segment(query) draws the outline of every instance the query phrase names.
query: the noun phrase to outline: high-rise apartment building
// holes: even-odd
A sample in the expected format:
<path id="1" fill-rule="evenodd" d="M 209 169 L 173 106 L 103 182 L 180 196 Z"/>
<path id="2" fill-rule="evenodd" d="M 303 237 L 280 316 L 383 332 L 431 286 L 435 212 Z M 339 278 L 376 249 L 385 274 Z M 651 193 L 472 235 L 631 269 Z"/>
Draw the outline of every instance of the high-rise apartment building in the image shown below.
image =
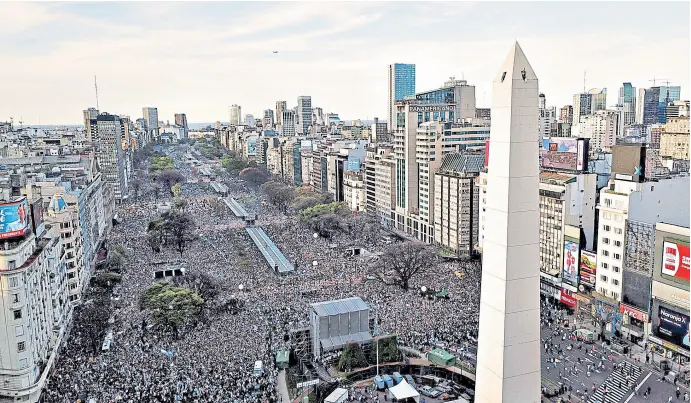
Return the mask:
<path id="1" fill-rule="evenodd" d="M 407 96 L 414 95 L 416 89 L 415 80 L 416 82 L 415 64 L 406 64 L 396 63 L 388 66 L 388 119 L 387 124 L 390 132 L 394 130 L 396 126 L 394 121 L 397 113 L 395 107 L 396 102 L 402 100 Z"/>
<path id="2" fill-rule="evenodd" d="M 127 196 L 128 184 L 126 173 L 126 162 L 125 153 L 122 148 L 123 135 L 124 131 L 122 120 L 117 116 L 106 113 L 102 113 L 95 119 L 91 120 L 91 129 L 94 140 L 98 145 L 96 151 L 96 156 L 102 173 L 106 182 L 111 184 L 116 200 L 120 201 Z"/>
<path id="3" fill-rule="evenodd" d="M 91 129 L 90 121 L 98 116 L 99 112 L 97 109 L 93 108 L 87 108 L 89 109 L 83 111 L 83 120 L 85 128 L 87 141 L 91 142 L 92 140 Z"/>
<path id="4" fill-rule="evenodd" d="M 3 318 L 3 325 L 0 329 L 0 337 L 3 341 L 2 358 L 0 362 L 0 395 L 6 401 L 19 401 L 38 402 L 49 374 L 52 370 L 72 312 L 67 294 L 68 284 L 63 247 L 63 241 L 57 228 L 53 226 L 41 238 L 29 230 L 22 235 L 3 239 L 4 247 L 0 252 L 0 297 L 3 301 L 3 307 L 0 311 Z M 23 201 L 12 201 L 10 205 L 26 209 L 28 205 L 25 197 Z M 24 230 L 29 226 L 29 221 L 26 217 Z"/>
<path id="5" fill-rule="evenodd" d="M 560 109 L 559 114 L 559 123 L 566 123 L 570 125 L 573 123 L 573 110 L 574 110 L 572 105 L 565 105 Z"/>
<path id="6" fill-rule="evenodd" d="M 552 136 L 553 127 L 556 135 L 557 113 L 556 107 L 547 107 L 545 95 L 541 93 L 539 97 L 539 109 L 540 113 L 539 126 L 539 135 L 538 140 L 543 138 Z"/>
<path id="7" fill-rule="evenodd" d="M 183 127 L 186 130 L 188 130 L 188 123 L 187 118 L 185 113 L 176 113 L 175 116 L 175 125 Z"/>
<path id="8" fill-rule="evenodd" d="M 596 291 L 602 295 L 620 302 L 622 301 L 622 288 L 624 260 L 627 252 L 626 226 L 628 222 L 633 222 L 653 225 L 662 222 L 673 225 L 687 226 L 690 220 L 688 205 L 683 206 L 685 200 L 688 204 L 690 190 L 688 177 L 673 177 L 673 178 L 644 183 L 617 179 L 610 180 L 610 185 L 600 190 L 598 233 Z M 619 165 L 616 154 L 612 166 Z M 634 147 L 628 145 L 619 147 Z"/>
<path id="9" fill-rule="evenodd" d="M 658 123 L 659 102 L 660 96 L 660 87 L 653 87 L 647 89 L 641 88 L 637 97 L 636 115 L 637 123 L 647 125 L 652 125 Z"/>
<path id="10" fill-rule="evenodd" d="M 454 153 L 444 156 L 440 167 L 434 178 L 434 225 L 435 243 L 461 256 L 471 256 L 478 241 L 479 187 L 474 181 L 484 166 L 485 157 L 483 153 Z"/>
<path id="11" fill-rule="evenodd" d="M 280 126 L 281 130 L 281 136 L 296 136 L 296 116 L 294 110 L 284 110 L 282 113 L 281 122 L 282 122 Z"/>
<path id="12" fill-rule="evenodd" d="M 606 109 L 606 97 L 607 93 L 606 88 L 594 88 L 585 93 L 576 94 L 574 95 L 573 110 L 573 117 L 572 124 L 575 125 L 579 123 L 581 116 L 589 115 L 594 113 L 597 111 Z"/>
<path id="13" fill-rule="evenodd" d="M 159 133 L 159 118 L 157 108 L 153 107 L 142 107 L 143 118 L 145 119 L 147 127 L 147 134 L 148 140 L 145 142 L 147 143 L 154 139 L 158 137 Z"/>
<path id="14" fill-rule="evenodd" d="M 658 123 L 666 123 L 666 110 L 668 105 L 676 101 L 680 100 L 681 88 L 680 86 L 660 86 L 659 89 L 658 114 Z"/>
<path id="15" fill-rule="evenodd" d="M 230 125 L 234 125 L 236 126 L 241 124 L 242 123 L 241 106 L 237 105 L 238 104 L 234 104 L 230 106 L 230 122 L 229 120 Z"/>
<path id="16" fill-rule="evenodd" d="M 668 104 L 665 112 L 667 121 L 674 118 L 685 117 L 690 117 L 690 103 L 687 99 L 686 101 L 676 100 Z"/>
<path id="17" fill-rule="evenodd" d="M 297 130 L 298 134 L 305 135 L 309 134 L 309 131 L 312 124 L 312 107 L 311 96 L 299 96 L 297 100 L 297 119 L 298 117 L 297 126 Z"/>
<path id="18" fill-rule="evenodd" d="M 262 125 L 264 129 L 265 130 L 270 129 L 274 127 L 274 111 L 270 109 L 266 109 L 263 114 Z"/>
<path id="19" fill-rule="evenodd" d="M 277 101 L 276 104 L 276 125 L 280 125 L 279 126 L 283 124 L 282 118 L 283 116 L 283 112 L 287 110 L 287 102 L 285 101 Z"/>
<path id="20" fill-rule="evenodd" d="M 586 138 L 590 139 L 590 148 L 591 152 L 604 151 L 610 151 L 615 144 L 621 133 L 619 119 L 620 115 L 617 111 L 609 110 L 601 110 L 592 114 L 583 116 L 580 120 L 579 124 L 575 125 L 572 131 L 572 136 Z"/>
<path id="21" fill-rule="evenodd" d="M 255 127 L 255 120 L 253 115 L 251 114 L 247 114 L 246 113 L 244 122 L 248 127 L 253 128 Z"/>
<path id="22" fill-rule="evenodd" d="M 636 89 L 630 82 L 625 82 L 619 90 L 618 105 L 621 105 L 622 109 L 621 123 L 622 127 L 631 125 L 636 122 Z"/>

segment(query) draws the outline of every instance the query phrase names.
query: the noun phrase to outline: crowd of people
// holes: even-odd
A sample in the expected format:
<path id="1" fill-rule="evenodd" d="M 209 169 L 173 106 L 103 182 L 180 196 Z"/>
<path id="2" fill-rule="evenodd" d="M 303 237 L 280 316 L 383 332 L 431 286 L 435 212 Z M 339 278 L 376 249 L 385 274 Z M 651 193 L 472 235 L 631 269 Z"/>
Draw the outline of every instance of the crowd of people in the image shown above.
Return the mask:
<path id="1" fill-rule="evenodd" d="M 344 246 L 357 245 L 359 241 L 346 233 L 327 241 L 317 237 L 294 216 L 286 215 L 267 203 L 257 190 L 230 176 L 219 178 L 231 189 L 229 194 L 258 216 L 257 225 L 261 226 L 295 267 L 295 272 L 285 276 L 278 275 L 268 265 L 245 231 L 243 221 L 235 217 L 207 183 L 188 181 L 197 177 L 184 160 L 184 153 L 169 148 L 177 168 L 189 179 L 182 187 L 181 197 L 188 203 L 183 207 L 194 219 L 193 238 L 181 255 L 174 248 L 164 247 L 158 254 L 147 244 L 147 224 L 161 215 L 157 207 L 161 201 L 172 201 L 167 191 L 153 192 L 155 184 L 147 175 L 141 174 L 141 192 L 118 207 L 119 223 L 112 230 L 107 241 L 108 249 L 121 248 L 126 256 L 121 281 L 110 294 L 112 316 L 107 331 L 114 335 L 110 350 L 93 349 L 89 318 L 78 315 L 102 290 L 85 290 L 82 307 L 77 308 L 70 335 L 60 347 L 60 355 L 52 370 L 45 396 L 47 402 L 73 402 L 79 399 L 85 402 L 280 402 L 274 355 L 281 349 L 291 349 L 289 331 L 307 324 L 309 303 L 355 296 L 361 297 L 370 307 L 377 320 L 377 334 L 395 333 L 400 343 L 422 352 L 438 346 L 455 353 L 461 360 L 472 360 L 475 352 L 479 315 L 480 265 L 474 261 L 434 263 L 421 275 L 412 278 L 409 291 L 384 283 L 372 275 L 370 259 L 385 247 L 384 243 L 366 245 L 366 254 L 349 257 Z M 217 300 L 237 299 L 243 302 L 240 311 L 214 311 L 175 335 L 152 324 L 149 313 L 140 306 L 140 296 L 155 280 L 152 271 L 168 264 L 183 264 L 187 274 L 204 273 L 217 284 Z M 449 298 L 427 298 L 418 291 L 423 288 L 448 291 Z M 256 361 L 263 361 L 263 372 L 259 375 L 252 370 Z"/>

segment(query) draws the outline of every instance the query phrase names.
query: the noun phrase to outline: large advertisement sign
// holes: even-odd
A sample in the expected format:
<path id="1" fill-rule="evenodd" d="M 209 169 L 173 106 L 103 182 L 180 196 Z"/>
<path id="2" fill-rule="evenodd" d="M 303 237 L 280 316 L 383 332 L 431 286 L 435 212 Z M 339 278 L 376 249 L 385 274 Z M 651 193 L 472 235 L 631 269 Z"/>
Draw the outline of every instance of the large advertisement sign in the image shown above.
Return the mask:
<path id="1" fill-rule="evenodd" d="M 583 170 L 585 166 L 585 159 L 588 151 L 587 148 L 588 142 L 583 139 L 571 138 L 543 138 L 540 149 L 541 165 L 545 168 L 572 170 Z"/>
<path id="2" fill-rule="evenodd" d="M 22 236 L 29 230 L 29 211 L 27 199 L 25 198 L 18 201 L 0 204 L 0 239 L 4 239 Z"/>
<path id="3" fill-rule="evenodd" d="M 661 306 L 659 307 L 658 326 L 658 336 L 677 345 L 689 347 L 689 316 L 677 312 Z"/>
<path id="4" fill-rule="evenodd" d="M 565 241 L 564 246 L 564 252 L 563 281 L 567 282 L 574 286 L 578 286 L 578 267 L 579 247 L 578 243 L 570 241 Z"/>
<path id="5" fill-rule="evenodd" d="M 359 172 L 360 170 L 360 159 L 356 157 L 350 157 L 349 155 L 347 162 L 347 170 L 350 171 L 354 171 Z"/>
<path id="6" fill-rule="evenodd" d="M 645 177 L 645 159 L 646 148 L 640 145 L 626 144 L 619 144 L 612 147 L 612 162 L 611 171 L 615 179 L 627 180 L 637 182 L 642 182 Z"/>
<path id="7" fill-rule="evenodd" d="M 410 106 L 409 111 L 412 112 L 432 112 L 451 111 L 455 111 L 455 105 L 440 104 L 434 105 Z"/>
<path id="8" fill-rule="evenodd" d="M 690 266 L 691 262 L 690 253 L 690 249 L 688 245 L 681 244 L 670 239 L 665 239 L 663 243 L 662 264 L 662 275 L 668 276 L 683 280 L 688 283 L 690 278 Z"/>
<path id="9" fill-rule="evenodd" d="M 562 288 L 561 290 L 560 297 L 560 301 L 566 305 L 570 307 L 575 308 L 577 303 L 575 298 L 573 296 L 572 292 L 566 289 Z"/>
<path id="10" fill-rule="evenodd" d="M 45 231 L 45 227 L 43 213 L 43 208 L 42 201 L 43 200 L 39 199 L 34 202 L 31 205 L 32 228 L 36 236 L 41 235 Z"/>
<path id="11" fill-rule="evenodd" d="M 255 139 L 249 139 L 247 143 L 247 155 L 250 156 L 255 156 L 256 154 L 256 148 L 257 140 Z"/>
<path id="12" fill-rule="evenodd" d="M 595 287 L 596 279 L 597 256 L 595 252 L 588 251 L 583 249 L 580 253 L 580 263 L 579 267 L 580 283 L 586 286 L 593 288 Z"/>

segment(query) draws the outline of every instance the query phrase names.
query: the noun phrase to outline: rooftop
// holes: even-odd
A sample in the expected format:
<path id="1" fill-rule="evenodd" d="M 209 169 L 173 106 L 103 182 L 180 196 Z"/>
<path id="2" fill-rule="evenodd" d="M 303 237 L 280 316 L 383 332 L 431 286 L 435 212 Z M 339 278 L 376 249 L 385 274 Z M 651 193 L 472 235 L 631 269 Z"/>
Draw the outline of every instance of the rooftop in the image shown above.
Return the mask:
<path id="1" fill-rule="evenodd" d="M 368 305 L 359 297 L 352 297 L 350 298 L 314 303 L 309 306 L 316 312 L 318 316 L 331 316 L 345 313 L 361 311 L 370 309 Z"/>

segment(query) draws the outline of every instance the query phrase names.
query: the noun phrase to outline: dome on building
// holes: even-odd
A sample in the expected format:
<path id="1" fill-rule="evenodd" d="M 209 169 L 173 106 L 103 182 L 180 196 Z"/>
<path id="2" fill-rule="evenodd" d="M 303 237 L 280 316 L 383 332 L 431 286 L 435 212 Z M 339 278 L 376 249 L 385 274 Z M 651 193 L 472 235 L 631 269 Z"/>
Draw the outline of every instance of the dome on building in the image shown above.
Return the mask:
<path id="1" fill-rule="evenodd" d="M 56 194 L 51 198 L 48 209 L 50 213 L 59 213 L 63 211 L 67 206 L 67 202 L 66 202 L 61 194 Z"/>

